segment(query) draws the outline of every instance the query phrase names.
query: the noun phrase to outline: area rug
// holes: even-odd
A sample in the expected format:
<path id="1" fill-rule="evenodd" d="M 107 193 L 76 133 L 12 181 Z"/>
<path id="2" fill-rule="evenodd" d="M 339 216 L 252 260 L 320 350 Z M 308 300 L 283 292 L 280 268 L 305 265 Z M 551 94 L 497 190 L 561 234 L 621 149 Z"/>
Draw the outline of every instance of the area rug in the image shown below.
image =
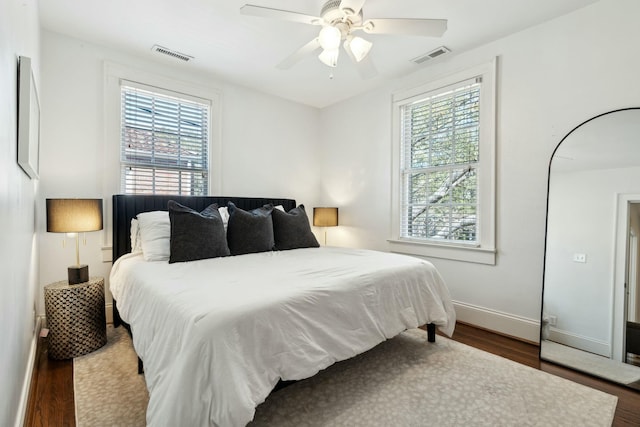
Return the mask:
<path id="1" fill-rule="evenodd" d="M 611 426 L 618 398 L 439 336 L 435 344 L 426 343 L 426 331 L 410 330 L 355 358 L 335 364 L 310 379 L 298 382 L 271 394 L 258 408 L 252 426 L 514 426 Z M 137 374 L 137 360 L 126 330 L 108 328 L 108 345 L 93 353 L 74 359 L 74 377 L 77 426 L 81 427 L 96 426 L 144 426 L 146 404 L 148 399 L 143 377 Z"/>

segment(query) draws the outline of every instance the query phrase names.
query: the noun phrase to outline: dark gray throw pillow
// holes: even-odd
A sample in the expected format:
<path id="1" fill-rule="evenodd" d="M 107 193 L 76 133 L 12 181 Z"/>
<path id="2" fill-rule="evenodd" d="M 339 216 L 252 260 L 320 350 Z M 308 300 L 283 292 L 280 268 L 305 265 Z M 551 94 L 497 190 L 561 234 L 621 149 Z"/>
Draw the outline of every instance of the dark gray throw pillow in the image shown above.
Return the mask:
<path id="1" fill-rule="evenodd" d="M 235 206 L 232 202 L 228 202 L 228 207 L 229 217 L 227 229 L 227 242 L 232 255 L 237 255 L 261 252 L 272 251 L 274 247 L 274 239 L 272 217 L 273 205 L 268 205 L 249 211 L 243 210 Z"/>
<path id="2" fill-rule="evenodd" d="M 300 248 L 319 247 L 319 243 L 311 230 L 308 218 L 305 211 L 304 204 L 292 209 L 286 213 L 276 209 L 272 212 L 274 233 L 275 245 L 276 250 L 284 250 Z"/>
<path id="3" fill-rule="evenodd" d="M 227 243 L 222 219 L 218 210 L 218 204 L 212 204 L 199 213 L 170 199 L 168 206 L 170 225 L 170 252 L 169 263 L 181 262 L 220 257 L 229 256 L 230 252 Z"/>

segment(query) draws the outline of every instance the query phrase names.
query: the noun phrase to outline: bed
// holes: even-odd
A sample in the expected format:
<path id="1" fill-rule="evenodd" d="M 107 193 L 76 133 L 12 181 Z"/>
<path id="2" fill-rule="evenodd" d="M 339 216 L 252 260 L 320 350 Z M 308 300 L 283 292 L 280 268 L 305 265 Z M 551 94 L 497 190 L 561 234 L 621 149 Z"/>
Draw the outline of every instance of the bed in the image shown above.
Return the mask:
<path id="1" fill-rule="evenodd" d="M 145 261 L 141 253 L 131 253 L 131 219 L 144 212 L 166 211 L 169 199 L 200 212 L 214 202 L 223 207 L 230 201 L 242 209 L 249 210 L 270 204 L 290 213 L 296 206 L 295 200 L 227 197 L 127 196 L 116 194 L 113 198 L 113 265 L 110 281 L 114 302 L 114 326 L 126 325 L 131 331 L 136 352 L 144 364 L 146 381 L 150 396 L 147 417 L 147 425 L 243 426 L 252 419 L 255 411 L 279 382 L 307 378 L 336 362 L 359 354 L 407 329 L 428 324 L 429 341 L 435 340 L 435 327 L 450 336 L 455 324 L 455 314 L 448 291 L 436 269 L 427 261 L 395 254 L 343 248 L 317 247 L 270 251 L 184 262 Z"/>

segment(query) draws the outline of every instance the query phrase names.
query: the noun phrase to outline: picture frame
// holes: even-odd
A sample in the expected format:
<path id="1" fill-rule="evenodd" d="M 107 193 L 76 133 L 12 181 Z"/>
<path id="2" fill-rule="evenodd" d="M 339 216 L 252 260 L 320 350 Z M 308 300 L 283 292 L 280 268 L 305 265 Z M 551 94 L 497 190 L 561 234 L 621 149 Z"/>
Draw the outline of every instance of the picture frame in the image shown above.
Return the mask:
<path id="1" fill-rule="evenodd" d="M 38 179 L 39 175 L 39 161 L 40 111 L 39 100 L 35 82 L 32 71 L 31 62 L 30 57 L 20 56 L 18 63 L 18 138 L 17 160 L 19 165 L 28 176 L 32 179 Z"/>

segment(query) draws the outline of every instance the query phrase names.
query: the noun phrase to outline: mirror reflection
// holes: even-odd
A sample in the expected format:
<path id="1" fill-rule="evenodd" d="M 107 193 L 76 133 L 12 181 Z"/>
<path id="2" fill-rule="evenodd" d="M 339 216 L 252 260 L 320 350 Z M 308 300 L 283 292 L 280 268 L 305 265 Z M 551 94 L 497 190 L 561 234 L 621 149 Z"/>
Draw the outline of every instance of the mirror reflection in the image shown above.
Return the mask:
<path id="1" fill-rule="evenodd" d="M 607 113 L 586 121 L 567 135 L 557 147 L 550 164 L 541 345 L 541 358 L 636 388 L 640 390 L 640 291 L 639 287 L 640 255 L 640 108 L 631 108 Z"/>

